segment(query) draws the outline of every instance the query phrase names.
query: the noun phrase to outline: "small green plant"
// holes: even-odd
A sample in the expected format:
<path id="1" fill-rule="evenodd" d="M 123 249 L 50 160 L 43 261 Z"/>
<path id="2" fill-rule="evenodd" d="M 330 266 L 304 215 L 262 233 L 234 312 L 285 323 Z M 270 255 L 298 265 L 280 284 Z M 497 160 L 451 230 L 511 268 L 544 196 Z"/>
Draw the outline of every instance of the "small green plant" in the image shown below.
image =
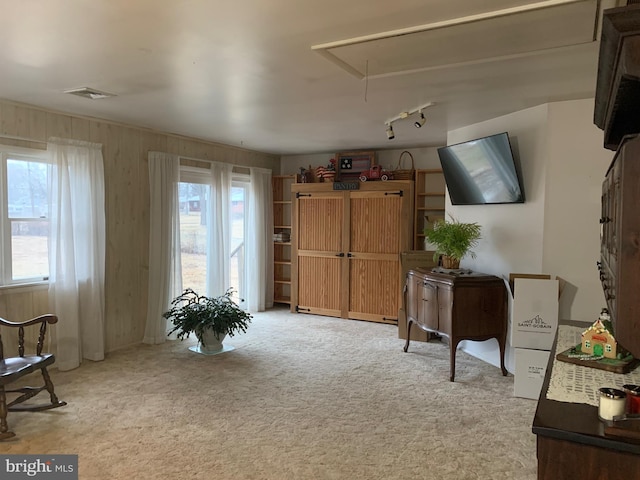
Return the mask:
<path id="1" fill-rule="evenodd" d="M 427 241 L 435 246 L 434 261 L 441 255 L 449 257 L 459 262 L 464 256 L 468 254 L 475 259 L 475 254 L 471 249 L 477 246 L 478 242 L 481 237 L 481 226 L 476 223 L 462 223 L 450 216 L 450 221 L 438 220 L 423 230 Z"/>
<path id="2" fill-rule="evenodd" d="M 177 338 L 182 340 L 193 332 L 201 343 L 204 330 L 211 329 L 219 340 L 225 335 L 233 336 L 238 332 L 245 332 L 253 316 L 240 308 L 232 299 L 234 291 L 230 288 L 222 295 L 218 297 L 210 297 L 198 295 L 193 289 L 187 289 L 179 296 L 174 299 L 171 303 L 172 308 L 163 314 L 163 317 L 172 322 L 173 326 L 168 335 L 178 331 Z"/>

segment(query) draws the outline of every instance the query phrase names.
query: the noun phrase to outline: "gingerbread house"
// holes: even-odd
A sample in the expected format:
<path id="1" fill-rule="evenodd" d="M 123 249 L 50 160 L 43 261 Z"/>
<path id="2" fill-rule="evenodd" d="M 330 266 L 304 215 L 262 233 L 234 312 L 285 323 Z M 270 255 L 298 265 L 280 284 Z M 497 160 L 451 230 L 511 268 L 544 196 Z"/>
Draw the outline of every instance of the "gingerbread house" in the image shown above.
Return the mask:
<path id="1" fill-rule="evenodd" d="M 582 340 L 581 349 L 583 353 L 595 356 L 615 359 L 617 355 L 617 343 L 613 335 L 611 322 L 606 320 L 599 319 L 581 334 Z"/>

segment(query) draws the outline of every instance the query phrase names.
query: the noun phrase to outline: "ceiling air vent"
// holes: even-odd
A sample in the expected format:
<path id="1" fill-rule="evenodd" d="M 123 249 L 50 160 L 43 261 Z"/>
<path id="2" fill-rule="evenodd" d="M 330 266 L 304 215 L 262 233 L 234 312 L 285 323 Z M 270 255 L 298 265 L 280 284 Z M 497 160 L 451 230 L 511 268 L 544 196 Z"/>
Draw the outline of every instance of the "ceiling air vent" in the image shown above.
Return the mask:
<path id="1" fill-rule="evenodd" d="M 65 90 L 64 93 L 75 95 L 86 98 L 94 100 L 113 97 L 117 95 L 100 91 L 90 88 L 86 87 L 82 87 L 80 88 Z"/>

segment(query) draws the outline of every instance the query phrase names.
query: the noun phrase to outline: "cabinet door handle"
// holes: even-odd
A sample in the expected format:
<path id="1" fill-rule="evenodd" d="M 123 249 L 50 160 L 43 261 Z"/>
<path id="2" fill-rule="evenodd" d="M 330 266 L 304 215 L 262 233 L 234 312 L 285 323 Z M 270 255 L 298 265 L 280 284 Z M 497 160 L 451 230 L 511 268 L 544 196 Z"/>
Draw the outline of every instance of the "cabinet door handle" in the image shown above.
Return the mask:
<path id="1" fill-rule="evenodd" d="M 347 257 L 352 258 L 350 257 L 354 257 L 355 256 L 351 253 L 349 251 L 347 254 Z"/>
<path id="2" fill-rule="evenodd" d="M 342 252 L 335 254 L 335 256 L 339 257 L 343 257 L 346 255 Z"/>

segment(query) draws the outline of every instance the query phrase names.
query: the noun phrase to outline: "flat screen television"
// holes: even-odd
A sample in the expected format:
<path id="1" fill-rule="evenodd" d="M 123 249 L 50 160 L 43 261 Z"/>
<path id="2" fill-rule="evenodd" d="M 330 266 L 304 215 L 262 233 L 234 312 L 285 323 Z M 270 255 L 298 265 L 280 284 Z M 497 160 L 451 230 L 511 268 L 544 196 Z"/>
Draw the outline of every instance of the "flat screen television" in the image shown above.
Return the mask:
<path id="1" fill-rule="evenodd" d="M 439 148 L 438 152 L 445 180 L 452 205 L 470 205 L 524 203 L 524 192 L 516 166 L 507 132 Z"/>

